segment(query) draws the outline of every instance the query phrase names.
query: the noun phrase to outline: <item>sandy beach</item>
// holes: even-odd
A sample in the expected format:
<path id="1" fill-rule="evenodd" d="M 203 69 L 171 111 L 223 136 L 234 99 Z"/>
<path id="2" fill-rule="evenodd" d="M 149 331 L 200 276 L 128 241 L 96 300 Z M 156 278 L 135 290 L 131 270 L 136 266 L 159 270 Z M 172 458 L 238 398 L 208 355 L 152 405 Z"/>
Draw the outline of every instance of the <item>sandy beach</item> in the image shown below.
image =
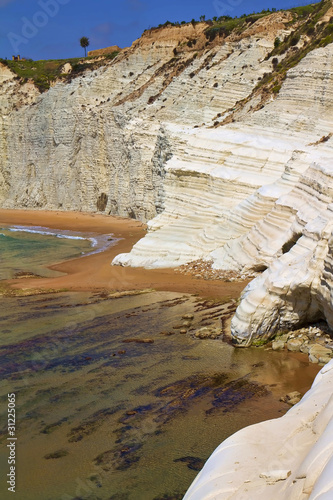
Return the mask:
<path id="1" fill-rule="evenodd" d="M 151 288 L 160 291 L 171 291 L 184 293 L 197 294 L 203 297 L 228 297 L 237 298 L 248 282 L 224 282 L 220 280 L 206 280 L 180 274 L 171 269 L 148 270 L 141 268 L 135 268 L 111 266 L 112 259 L 120 253 L 129 252 L 135 243 L 146 234 L 146 226 L 139 221 L 113 216 L 76 212 L 64 212 L 21 210 L 1 210 L 0 212 L 0 223 L 30 226 L 39 226 L 63 230 L 73 230 L 85 233 L 111 234 L 120 241 L 115 245 L 102 252 L 59 263 L 51 264 L 50 268 L 67 274 L 60 277 L 34 279 L 30 278 L 11 280 L 10 285 L 17 288 L 59 289 L 78 290 L 106 290 L 119 291 L 145 289 Z"/>

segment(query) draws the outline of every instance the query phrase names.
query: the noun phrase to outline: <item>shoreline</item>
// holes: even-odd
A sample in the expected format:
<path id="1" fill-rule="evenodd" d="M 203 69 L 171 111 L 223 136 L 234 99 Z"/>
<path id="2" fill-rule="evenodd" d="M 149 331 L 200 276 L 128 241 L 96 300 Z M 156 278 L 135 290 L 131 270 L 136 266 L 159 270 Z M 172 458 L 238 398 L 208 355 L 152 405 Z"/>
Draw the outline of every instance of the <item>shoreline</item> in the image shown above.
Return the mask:
<path id="1" fill-rule="evenodd" d="M 45 266 L 45 268 L 65 273 L 61 276 L 49 277 L 30 277 L 28 268 L 26 276 L 2 281 L 11 289 L 32 291 L 32 295 L 43 293 L 62 291 L 85 292 L 108 292 L 125 295 L 142 291 L 160 291 L 181 293 L 198 296 L 207 300 L 216 300 L 227 303 L 233 300 L 238 300 L 244 288 L 251 279 L 240 281 L 227 281 L 199 278 L 189 274 L 180 273 L 171 268 L 148 270 L 144 268 L 137 268 L 117 266 L 111 266 L 112 259 L 120 253 L 129 252 L 135 243 L 146 234 L 146 225 L 142 222 L 117 216 L 76 212 L 64 212 L 21 210 L 8 210 L 0 209 L 0 224 L 18 224 L 24 226 L 43 226 L 51 229 L 79 231 L 83 233 L 97 233 L 101 235 L 111 234 L 118 241 L 97 253 L 92 253 Z M 232 343 L 230 328 L 231 317 L 227 314 L 222 325 L 224 342 Z M 291 357 L 301 354 L 307 359 L 307 354 L 289 351 Z"/>
<path id="2" fill-rule="evenodd" d="M 146 234 L 146 225 L 139 221 L 115 216 L 78 212 L 45 211 L 0 209 L 0 223 L 9 224 L 18 224 L 24 226 L 41 226 L 53 229 L 78 231 L 85 233 L 112 234 L 118 241 L 113 245 L 98 253 L 82 256 L 65 261 L 48 265 L 47 268 L 66 274 L 62 276 L 47 278 L 29 278 L 5 280 L 12 288 L 57 289 L 65 289 L 73 291 L 110 290 L 119 292 L 131 290 L 153 289 L 159 291 L 167 291 L 194 294 L 206 298 L 237 299 L 249 280 L 238 282 L 224 282 L 220 280 L 207 280 L 177 273 L 174 269 L 168 268 L 153 270 L 116 266 L 111 266 L 112 259 L 120 253 L 126 253 L 130 251 L 134 244 Z"/>

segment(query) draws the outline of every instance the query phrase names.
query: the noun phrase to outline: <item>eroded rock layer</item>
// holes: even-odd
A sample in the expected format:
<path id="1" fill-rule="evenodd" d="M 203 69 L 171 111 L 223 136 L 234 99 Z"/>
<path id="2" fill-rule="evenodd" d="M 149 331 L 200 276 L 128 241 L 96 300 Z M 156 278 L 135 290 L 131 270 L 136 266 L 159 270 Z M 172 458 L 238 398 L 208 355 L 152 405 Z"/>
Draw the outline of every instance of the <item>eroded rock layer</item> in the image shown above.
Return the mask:
<path id="1" fill-rule="evenodd" d="M 203 122 L 212 125 L 217 115 L 223 113 L 251 93 L 261 76 L 271 68 L 272 63 L 264 59 L 274 42 L 274 33 L 259 25 L 257 34 L 208 43 L 203 31 L 208 28 L 206 23 L 148 31 L 128 49 L 122 50 L 115 60 L 107 62 L 105 66 L 64 83 L 60 81 L 47 92 L 40 94 L 32 84 L 22 82 L 4 66 L 0 64 L 0 202 L 4 208 L 34 208 L 95 211 L 133 217 L 146 221 L 152 218 L 163 210 L 166 197 L 164 183 L 166 163 L 174 153 L 176 146 L 170 136 L 169 125 L 202 126 Z M 277 13 L 276 32 L 285 33 L 289 15 Z M 187 132 L 181 133 L 176 142 L 185 142 Z"/>
<path id="2" fill-rule="evenodd" d="M 332 98 L 333 94 L 332 62 L 333 45 L 310 53 L 296 68 L 289 72 L 277 98 L 255 113 L 243 117 L 241 121 L 213 129 L 191 129 L 168 124 L 168 130 L 173 146 L 173 155 L 166 165 L 164 212 L 148 224 L 150 232 L 145 239 L 138 243 L 128 256 L 119 257 L 118 261 L 124 264 L 152 267 L 176 265 L 200 258 L 212 258 L 216 269 L 235 269 L 241 272 L 266 266 L 282 253 L 282 247 L 291 237 L 290 216 L 276 214 L 281 210 L 281 202 L 294 188 L 304 174 L 304 179 L 309 177 L 312 163 L 319 159 L 331 156 L 330 145 L 332 141 L 316 144 L 320 139 L 328 136 L 333 128 Z"/>

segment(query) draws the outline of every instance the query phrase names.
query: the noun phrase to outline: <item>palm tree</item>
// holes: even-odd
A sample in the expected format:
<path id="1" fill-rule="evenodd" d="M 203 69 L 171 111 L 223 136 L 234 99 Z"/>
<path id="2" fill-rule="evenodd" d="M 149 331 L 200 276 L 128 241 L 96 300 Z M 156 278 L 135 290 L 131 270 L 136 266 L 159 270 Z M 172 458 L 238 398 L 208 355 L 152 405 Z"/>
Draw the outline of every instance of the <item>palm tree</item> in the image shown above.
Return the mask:
<path id="1" fill-rule="evenodd" d="M 80 44 L 83 49 L 84 47 L 85 53 L 85 58 L 86 56 L 86 47 L 90 46 L 89 45 L 89 39 L 86 37 L 82 37 L 80 40 Z"/>

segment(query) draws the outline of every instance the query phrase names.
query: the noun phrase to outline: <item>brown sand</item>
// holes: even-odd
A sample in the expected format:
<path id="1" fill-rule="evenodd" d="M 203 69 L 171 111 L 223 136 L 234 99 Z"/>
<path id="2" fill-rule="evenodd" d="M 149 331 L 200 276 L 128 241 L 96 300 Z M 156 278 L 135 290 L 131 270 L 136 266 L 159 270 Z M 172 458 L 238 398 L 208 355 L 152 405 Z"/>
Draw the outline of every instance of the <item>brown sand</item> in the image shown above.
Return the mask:
<path id="1" fill-rule="evenodd" d="M 222 298 L 229 297 L 238 298 L 247 282 L 225 282 L 218 280 L 206 280 L 180 274 L 171 269 L 147 270 L 143 268 L 133 268 L 110 265 L 116 254 L 129 252 L 134 244 L 146 234 L 146 227 L 143 223 L 133 220 L 119 217 L 77 212 L 65 212 L 18 210 L 2 210 L 0 212 L 0 223 L 45 227 L 103 234 L 111 233 L 117 238 L 122 238 L 116 245 L 103 252 L 48 266 L 53 269 L 67 274 L 59 277 L 35 279 L 30 278 L 11 280 L 11 285 L 16 288 L 60 289 L 81 290 L 110 290 L 114 291 L 137 290 L 150 288 L 161 291 L 171 291 L 183 293 L 197 294 L 203 297 Z"/>

